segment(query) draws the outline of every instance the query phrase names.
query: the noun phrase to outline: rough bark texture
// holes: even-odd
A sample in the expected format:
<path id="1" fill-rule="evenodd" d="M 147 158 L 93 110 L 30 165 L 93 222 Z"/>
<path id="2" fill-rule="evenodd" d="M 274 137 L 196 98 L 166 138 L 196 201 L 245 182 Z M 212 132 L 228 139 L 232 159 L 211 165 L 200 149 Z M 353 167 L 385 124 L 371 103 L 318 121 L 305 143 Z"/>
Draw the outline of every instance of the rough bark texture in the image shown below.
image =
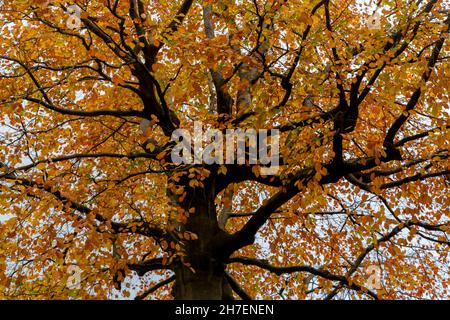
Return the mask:
<path id="1" fill-rule="evenodd" d="M 175 299 L 188 300 L 227 300 L 232 298 L 231 288 L 225 276 L 225 269 L 226 265 L 216 252 L 215 242 L 225 236 L 225 232 L 219 228 L 214 200 L 216 196 L 215 183 L 215 179 L 213 178 L 208 180 L 208 184 L 203 188 L 192 188 L 184 186 L 188 193 L 186 197 L 183 201 L 177 204 L 187 212 L 194 207 L 195 212 L 189 216 L 187 223 L 179 226 L 184 230 L 187 230 L 196 234 L 199 238 L 194 241 L 186 241 L 185 248 L 188 262 L 191 264 L 192 269 L 181 263 L 177 263 L 172 270 L 175 272 L 176 280 L 173 291 L 173 295 Z M 183 179 L 178 183 L 183 184 Z"/>

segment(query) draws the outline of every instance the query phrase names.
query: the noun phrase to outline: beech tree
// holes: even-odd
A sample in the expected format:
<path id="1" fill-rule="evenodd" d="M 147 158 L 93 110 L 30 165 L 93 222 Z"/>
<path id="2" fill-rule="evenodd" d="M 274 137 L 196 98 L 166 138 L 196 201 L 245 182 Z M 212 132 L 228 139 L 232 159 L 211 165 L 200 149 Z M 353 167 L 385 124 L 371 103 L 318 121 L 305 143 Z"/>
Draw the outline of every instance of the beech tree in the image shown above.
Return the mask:
<path id="1" fill-rule="evenodd" d="M 443 0 L 240 0 L 172 0 L 86 0 L 71 2 L 56 0 L 6 0 L 0 2 L 0 137 L 0 297 L 7 299 L 102 299 L 123 297 L 141 299 L 376 299 L 449 298 L 450 168 L 449 163 L 450 4 Z M 205 128 L 228 129 L 274 129 L 280 133 L 280 163 L 276 175 L 261 175 L 262 164 L 176 164 L 170 158 L 175 145 L 171 135 L 178 129 L 192 131 L 196 120 Z"/>

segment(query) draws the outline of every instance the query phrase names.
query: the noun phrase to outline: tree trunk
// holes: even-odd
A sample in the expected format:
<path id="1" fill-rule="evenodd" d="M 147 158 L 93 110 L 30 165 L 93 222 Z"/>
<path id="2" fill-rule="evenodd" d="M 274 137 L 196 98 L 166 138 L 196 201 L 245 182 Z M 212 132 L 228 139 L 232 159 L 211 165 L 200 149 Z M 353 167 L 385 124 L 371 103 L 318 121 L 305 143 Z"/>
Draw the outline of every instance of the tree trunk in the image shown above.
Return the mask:
<path id="1" fill-rule="evenodd" d="M 176 300 L 231 300 L 232 298 L 231 288 L 225 277 L 224 268 L 216 264 L 215 266 L 211 260 L 206 262 L 205 268 L 201 270 L 197 268 L 194 273 L 193 271 L 181 265 L 175 269 L 176 281 L 173 294 Z"/>
<path id="2" fill-rule="evenodd" d="M 182 263 L 178 263 L 173 268 L 176 278 L 173 295 L 176 300 L 228 300 L 233 299 L 232 294 L 231 287 L 225 275 L 225 265 L 214 251 L 214 240 L 226 233 L 219 228 L 214 200 L 215 196 L 214 184 L 212 183 L 202 188 L 193 188 L 185 187 L 188 193 L 185 199 L 182 203 L 177 203 L 187 212 L 194 207 L 194 213 L 190 214 L 187 223 L 180 227 L 184 230 L 189 231 L 194 233 L 198 236 L 197 240 L 186 241 L 184 244 L 187 262 L 191 265 L 192 269 Z"/>

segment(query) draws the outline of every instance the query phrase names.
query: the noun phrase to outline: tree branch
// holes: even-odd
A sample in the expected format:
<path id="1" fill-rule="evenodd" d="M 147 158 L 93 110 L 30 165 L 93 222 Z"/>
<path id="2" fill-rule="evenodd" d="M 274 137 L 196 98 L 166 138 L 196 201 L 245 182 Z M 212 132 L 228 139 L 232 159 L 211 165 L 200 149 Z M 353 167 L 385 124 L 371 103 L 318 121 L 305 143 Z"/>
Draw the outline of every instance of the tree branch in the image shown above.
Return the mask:
<path id="1" fill-rule="evenodd" d="M 147 272 L 164 269 L 170 269 L 169 265 L 163 264 L 163 259 L 161 258 L 156 258 L 137 263 L 133 263 L 135 264 L 129 263 L 128 265 L 129 269 L 136 272 L 139 276 L 144 276 Z"/>
<path id="2" fill-rule="evenodd" d="M 230 285 L 234 292 L 236 292 L 241 299 L 246 301 L 253 300 L 250 296 L 250 295 L 245 292 L 245 291 L 239 284 L 230 274 L 229 272 L 225 271 L 225 277 Z"/>
<path id="3" fill-rule="evenodd" d="M 373 292 L 354 283 L 350 283 L 347 277 L 342 276 L 333 274 L 328 271 L 321 269 L 317 269 L 310 266 L 296 266 L 282 267 L 274 266 L 270 264 L 264 260 L 254 259 L 246 257 L 232 257 L 226 263 L 240 263 L 244 265 L 250 265 L 259 267 L 277 275 L 280 275 L 286 273 L 303 272 L 307 272 L 314 275 L 321 277 L 325 279 L 333 281 L 337 281 L 351 289 L 369 294 L 369 295 L 375 299 L 378 299 L 377 294 Z"/>

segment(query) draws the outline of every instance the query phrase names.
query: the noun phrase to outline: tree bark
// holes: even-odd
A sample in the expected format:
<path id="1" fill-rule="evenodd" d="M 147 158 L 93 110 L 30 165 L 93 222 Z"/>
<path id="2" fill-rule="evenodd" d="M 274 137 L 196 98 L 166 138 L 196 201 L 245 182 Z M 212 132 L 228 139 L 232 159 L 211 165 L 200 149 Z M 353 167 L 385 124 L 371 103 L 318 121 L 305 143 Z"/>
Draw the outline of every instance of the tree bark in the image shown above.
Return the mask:
<path id="1" fill-rule="evenodd" d="M 215 178 L 205 180 L 206 186 L 193 188 L 187 186 L 183 180 L 179 182 L 183 184 L 187 194 L 184 200 L 177 204 L 187 212 L 194 207 L 195 212 L 190 214 L 187 223 L 180 226 L 183 231 L 187 231 L 195 233 L 199 239 L 184 242 L 184 248 L 186 255 L 186 259 L 190 267 L 180 262 L 172 268 L 175 273 L 176 279 L 173 291 L 173 295 L 176 300 L 228 300 L 233 299 L 231 287 L 225 275 L 225 270 L 226 266 L 220 256 L 216 251 L 214 245 L 215 241 L 222 236 L 226 236 L 225 232 L 219 228 L 216 209 L 214 201 L 216 195 L 215 184 Z"/>
<path id="2" fill-rule="evenodd" d="M 203 257 L 203 262 L 204 264 L 202 269 L 194 269 L 196 273 L 182 265 L 178 266 L 175 270 L 176 280 L 173 293 L 175 300 L 229 300 L 233 299 L 230 285 L 229 284 L 225 277 L 224 267 L 217 263 L 212 259 L 208 259 L 208 257 Z"/>

